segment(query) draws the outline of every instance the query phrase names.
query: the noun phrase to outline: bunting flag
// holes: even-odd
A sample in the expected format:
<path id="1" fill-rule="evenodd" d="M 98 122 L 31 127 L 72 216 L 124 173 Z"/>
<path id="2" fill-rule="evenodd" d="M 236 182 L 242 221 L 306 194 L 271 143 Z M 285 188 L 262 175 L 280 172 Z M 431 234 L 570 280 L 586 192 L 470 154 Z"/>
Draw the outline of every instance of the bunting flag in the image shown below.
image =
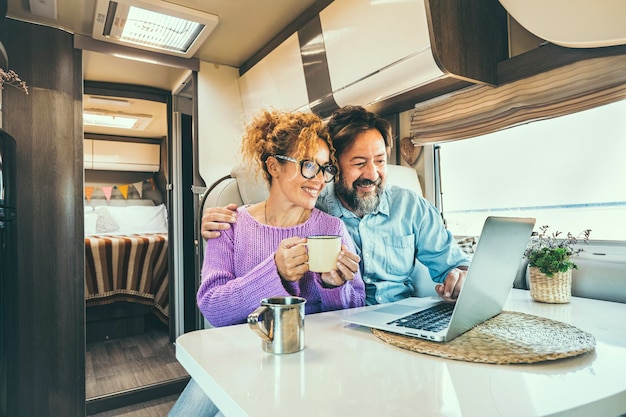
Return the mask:
<path id="1" fill-rule="evenodd" d="M 143 181 L 141 181 L 133 184 L 134 188 L 136 189 L 138 193 L 140 198 L 144 198 L 142 197 L 143 191 Z"/>
<path id="2" fill-rule="evenodd" d="M 156 185 L 155 180 L 151 178 L 144 181 L 140 181 L 132 184 L 112 185 L 108 186 L 84 186 L 85 197 L 88 202 L 92 199 L 94 191 L 98 190 L 102 190 L 107 200 L 110 201 L 113 195 L 113 190 L 117 188 L 124 199 L 128 199 L 129 190 L 131 185 L 133 186 L 139 195 L 139 199 L 143 198 L 143 187 L 144 183 L 148 182 L 153 190 L 156 190 Z M 99 196 L 96 198 L 100 198 Z"/>
<path id="3" fill-rule="evenodd" d="M 90 200 L 94 191 L 95 187 L 91 186 L 87 186 L 86 188 L 85 186 L 85 197 L 87 201 L 91 201 Z"/>
<path id="4" fill-rule="evenodd" d="M 113 186 L 103 186 L 101 188 L 104 193 L 107 200 L 109 201 L 111 198 L 111 197 Z"/>
<path id="5" fill-rule="evenodd" d="M 123 185 L 118 185 L 117 187 L 118 189 L 121 193 L 125 200 L 126 198 L 127 200 L 129 185 L 127 184 Z"/>

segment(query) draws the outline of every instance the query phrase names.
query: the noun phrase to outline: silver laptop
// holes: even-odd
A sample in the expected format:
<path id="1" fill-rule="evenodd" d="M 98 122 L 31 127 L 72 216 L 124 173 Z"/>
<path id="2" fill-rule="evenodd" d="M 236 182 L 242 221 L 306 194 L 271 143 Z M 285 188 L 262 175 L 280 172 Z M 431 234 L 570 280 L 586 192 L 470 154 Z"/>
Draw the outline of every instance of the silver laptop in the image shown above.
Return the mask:
<path id="1" fill-rule="evenodd" d="M 449 341 L 501 312 L 505 303 L 522 260 L 524 251 L 531 235 L 535 222 L 534 218 L 487 217 L 463 285 L 456 303 L 447 303 L 437 297 L 428 297 L 424 298 L 412 297 L 348 315 L 342 319 L 347 322 L 429 340 L 442 342 Z"/>

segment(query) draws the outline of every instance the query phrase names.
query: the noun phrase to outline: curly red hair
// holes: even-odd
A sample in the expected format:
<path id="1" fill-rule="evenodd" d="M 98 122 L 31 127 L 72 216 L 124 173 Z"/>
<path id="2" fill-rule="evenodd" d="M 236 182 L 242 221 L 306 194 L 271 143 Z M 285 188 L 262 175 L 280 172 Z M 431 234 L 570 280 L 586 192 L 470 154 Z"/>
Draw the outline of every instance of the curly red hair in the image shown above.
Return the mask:
<path id="1" fill-rule="evenodd" d="M 296 159 L 300 160 L 306 155 L 316 154 L 318 147 L 318 139 L 324 140 L 330 151 L 330 161 L 333 165 L 338 166 L 333 145 L 325 123 L 316 115 L 311 113 L 297 112 L 283 112 L 275 110 L 262 110 L 246 127 L 241 148 L 244 158 L 256 163 L 261 169 L 267 181 L 271 184 L 271 178 L 265 164 L 266 159 L 273 155 L 280 155 L 291 156 Z"/>

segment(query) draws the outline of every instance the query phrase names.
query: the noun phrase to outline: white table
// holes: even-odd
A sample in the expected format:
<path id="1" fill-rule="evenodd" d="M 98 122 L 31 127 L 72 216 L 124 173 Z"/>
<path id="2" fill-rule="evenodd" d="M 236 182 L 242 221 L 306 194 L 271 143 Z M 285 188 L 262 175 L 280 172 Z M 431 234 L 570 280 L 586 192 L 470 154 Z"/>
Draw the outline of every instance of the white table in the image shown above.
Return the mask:
<path id="1" fill-rule="evenodd" d="M 487 365 L 444 359 L 400 349 L 377 339 L 368 329 L 343 323 L 341 317 L 355 310 L 348 310 L 310 315 L 305 318 L 305 349 L 300 353 L 278 356 L 262 352 L 260 338 L 244 325 L 197 331 L 180 336 L 177 340 L 176 354 L 179 361 L 227 417 L 333 416 L 337 417 L 366 416 L 461 416 L 466 417 L 515 416 L 618 416 L 626 412 L 626 305 L 574 297 L 569 305 L 545 304 L 532 301 L 528 291 L 513 289 L 505 309 L 538 315 L 572 324 L 594 335 L 597 341 L 596 351 L 576 357 L 530 365 Z"/>

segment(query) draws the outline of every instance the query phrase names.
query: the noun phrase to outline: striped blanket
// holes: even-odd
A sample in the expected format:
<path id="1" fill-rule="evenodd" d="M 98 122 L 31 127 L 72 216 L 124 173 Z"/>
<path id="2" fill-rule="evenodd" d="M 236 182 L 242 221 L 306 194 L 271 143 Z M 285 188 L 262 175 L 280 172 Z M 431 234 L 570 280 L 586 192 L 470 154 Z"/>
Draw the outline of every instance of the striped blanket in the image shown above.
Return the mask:
<path id="1" fill-rule="evenodd" d="M 93 236 L 85 237 L 85 257 L 86 261 L 85 286 L 86 306 L 90 306 L 108 304 L 119 301 L 134 302 L 153 306 L 153 311 L 160 320 L 167 324 L 169 312 L 168 263 L 168 243 L 167 234 L 147 234 L 145 235 Z"/>

